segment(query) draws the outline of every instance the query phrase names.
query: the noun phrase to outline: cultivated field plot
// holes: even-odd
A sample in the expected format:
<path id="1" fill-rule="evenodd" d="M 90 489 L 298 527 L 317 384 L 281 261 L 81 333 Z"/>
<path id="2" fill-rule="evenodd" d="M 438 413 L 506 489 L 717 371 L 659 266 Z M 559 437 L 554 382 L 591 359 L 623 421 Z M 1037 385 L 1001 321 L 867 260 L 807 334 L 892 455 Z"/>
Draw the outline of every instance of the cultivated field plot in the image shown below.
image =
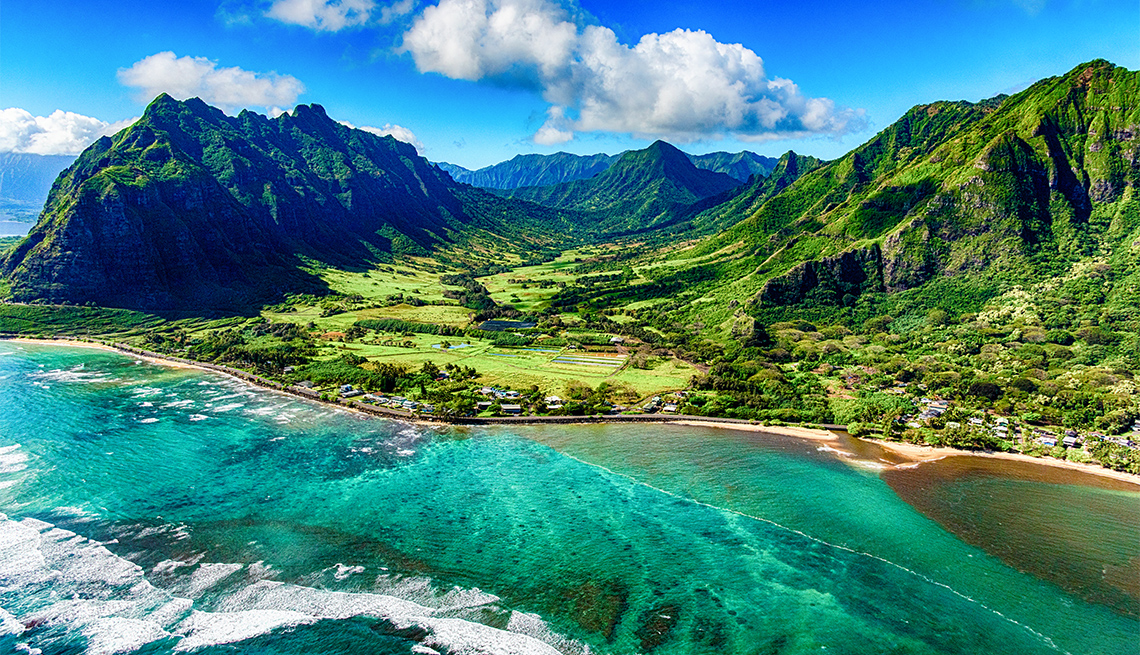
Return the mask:
<path id="1" fill-rule="evenodd" d="M 624 355 L 579 354 L 575 351 L 569 351 L 553 358 L 550 363 L 565 366 L 607 368 L 614 370 L 621 368 L 629 359 Z"/>
<path id="2" fill-rule="evenodd" d="M 481 374 L 480 381 L 484 384 L 520 390 L 536 386 L 547 393 L 564 394 L 573 380 L 595 386 L 604 381 L 625 386 L 642 396 L 649 396 L 666 391 L 685 388 L 695 370 L 679 360 L 659 361 L 652 370 L 630 368 L 626 355 L 592 352 L 543 346 L 539 343 L 529 347 L 501 347 L 484 340 L 455 337 L 447 339 L 438 336 L 417 334 L 412 336 L 392 335 L 379 335 L 355 342 L 328 341 L 323 348 L 322 358 L 338 357 L 347 353 L 365 357 L 372 361 L 404 364 L 417 369 L 429 360 L 439 367 L 454 364 L 474 368 Z M 446 339 L 450 347 L 441 347 Z"/>

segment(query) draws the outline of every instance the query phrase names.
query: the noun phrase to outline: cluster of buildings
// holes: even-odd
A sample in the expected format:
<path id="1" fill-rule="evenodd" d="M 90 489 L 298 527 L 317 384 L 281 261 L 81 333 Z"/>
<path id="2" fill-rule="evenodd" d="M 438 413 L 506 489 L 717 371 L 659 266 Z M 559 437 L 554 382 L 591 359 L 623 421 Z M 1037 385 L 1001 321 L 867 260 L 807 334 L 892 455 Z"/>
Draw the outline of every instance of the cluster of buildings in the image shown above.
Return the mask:
<path id="1" fill-rule="evenodd" d="M 1015 440 L 1032 441 L 1044 447 L 1052 448 L 1060 445 L 1066 448 L 1082 448 L 1085 444 L 1085 437 L 1075 430 L 1069 429 L 1060 434 L 1040 427 L 1024 426 L 1019 428 L 1010 424 L 1010 419 L 1005 417 L 984 418 L 980 417 L 972 417 L 967 420 L 969 428 L 979 431 L 988 431 L 996 437 L 1006 440 Z M 908 427 L 919 428 L 946 413 L 950 408 L 950 401 L 921 398 L 918 403 L 923 407 L 919 414 L 902 418 Z M 1132 448 L 1140 448 L 1140 420 L 1132 426 L 1132 438 L 1121 436 L 1109 436 L 1096 432 L 1087 433 L 1089 437 Z M 950 420 L 944 425 L 948 428 L 959 428 L 961 424 Z"/>
<path id="2" fill-rule="evenodd" d="M 343 384 L 338 389 L 339 396 L 346 399 L 359 397 L 368 404 L 412 412 L 420 412 L 429 414 L 434 413 L 435 407 L 430 404 L 423 404 L 402 396 L 390 396 L 383 394 L 366 393 L 362 390 L 354 388 L 351 384 Z"/>
<path id="3" fill-rule="evenodd" d="M 682 391 L 664 396 L 653 396 L 646 404 L 642 406 L 642 410 L 647 413 L 676 413 L 679 409 L 680 405 L 687 396 L 687 392 Z"/>

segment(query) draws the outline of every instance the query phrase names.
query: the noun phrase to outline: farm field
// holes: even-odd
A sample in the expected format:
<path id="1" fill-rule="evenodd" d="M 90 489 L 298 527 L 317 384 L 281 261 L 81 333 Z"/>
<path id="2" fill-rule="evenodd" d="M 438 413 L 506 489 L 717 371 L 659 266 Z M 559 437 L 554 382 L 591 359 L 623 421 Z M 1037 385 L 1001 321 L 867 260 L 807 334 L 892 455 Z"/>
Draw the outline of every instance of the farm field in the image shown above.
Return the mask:
<path id="1" fill-rule="evenodd" d="M 555 347 L 547 348 L 538 343 L 527 347 L 501 347 L 484 340 L 459 337 L 443 338 L 433 335 L 379 335 L 354 342 L 328 341 L 322 352 L 325 359 L 350 353 L 373 361 L 403 364 L 416 369 L 429 360 L 439 367 L 455 364 L 473 368 L 481 373 L 480 382 L 502 388 L 525 389 L 535 385 L 548 393 L 563 394 L 576 381 L 595 387 L 603 381 L 628 388 L 639 397 L 652 396 L 666 391 L 683 389 L 695 371 L 691 366 L 678 360 L 662 361 L 652 371 L 630 367 L 627 355 L 615 353 L 601 353 Z M 439 347 L 447 340 L 452 347 L 446 349 Z"/>

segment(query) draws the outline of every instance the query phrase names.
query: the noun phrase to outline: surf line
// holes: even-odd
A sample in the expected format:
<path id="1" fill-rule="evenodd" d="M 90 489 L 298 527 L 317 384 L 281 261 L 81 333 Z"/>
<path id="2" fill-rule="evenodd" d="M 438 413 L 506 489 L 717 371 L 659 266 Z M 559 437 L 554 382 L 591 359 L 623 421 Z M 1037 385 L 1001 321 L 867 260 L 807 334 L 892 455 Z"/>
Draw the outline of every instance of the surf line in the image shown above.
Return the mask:
<path id="1" fill-rule="evenodd" d="M 644 487 L 679 500 L 725 513 L 768 524 L 820 544 L 856 555 L 873 559 L 917 577 L 928 583 L 942 588 L 957 596 L 986 610 L 1006 621 L 1020 627 L 1041 640 L 1051 648 L 1065 655 L 1073 654 L 1062 649 L 1050 638 L 1027 625 L 1009 617 L 982 602 L 954 589 L 946 584 L 880 556 L 830 542 L 776 522 L 770 519 L 756 516 L 737 510 L 721 507 L 651 485 L 628 474 L 618 472 L 596 463 L 589 462 L 573 455 L 556 451 L 561 455 L 590 467 L 602 470 L 614 476 L 626 479 L 635 485 Z"/>

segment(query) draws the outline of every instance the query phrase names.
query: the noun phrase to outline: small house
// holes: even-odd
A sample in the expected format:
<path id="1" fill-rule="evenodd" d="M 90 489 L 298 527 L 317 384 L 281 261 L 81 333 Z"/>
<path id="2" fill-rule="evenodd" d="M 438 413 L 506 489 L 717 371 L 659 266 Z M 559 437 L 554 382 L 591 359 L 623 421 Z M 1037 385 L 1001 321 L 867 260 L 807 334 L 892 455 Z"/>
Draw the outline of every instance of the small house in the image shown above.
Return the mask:
<path id="1" fill-rule="evenodd" d="M 476 404 L 477 411 L 481 412 L 487 410 L 491 407 L 492 403 L 491 401 L 478 401 Z"/>
<path id="2" fill-rule="evenodd" d="M 667 403 L 663 406 L 662 411 L 664 413 L 675 413 L 679 407 L 674 403 Z"/>
<path id="3" fill-rule="evenodd" d="M 506 414 L 512 414 L 516 415 L 521 413 L 522 409 L 521 405 L 515 404 L 501 404 L 501 411 Z"/>

